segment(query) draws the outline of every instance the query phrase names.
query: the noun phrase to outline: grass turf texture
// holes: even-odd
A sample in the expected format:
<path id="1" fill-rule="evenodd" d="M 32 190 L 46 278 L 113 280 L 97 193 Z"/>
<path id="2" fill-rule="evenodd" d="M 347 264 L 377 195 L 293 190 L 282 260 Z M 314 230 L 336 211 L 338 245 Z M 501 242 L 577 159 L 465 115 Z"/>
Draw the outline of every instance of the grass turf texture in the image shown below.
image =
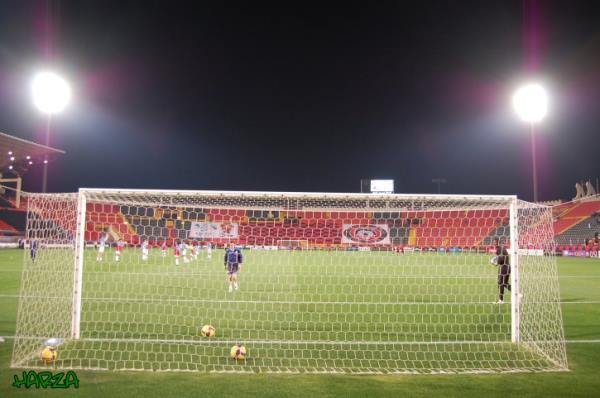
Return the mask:
<path id="1" fill-rule="evenodd" d="M 309 394 L 320 396 L 382 396 L 402 394 L 413 396 L 504 396 L 511 394 L 518 396 L 595 396 L 600 390 L 600 382 L 596 375 L 600 370 L 600 344 L 570 343 L 568 347 L 570 373 L 558 373 L 486 375 L 410 376 L 279 375 L 220 375 L 137 372 L 101 372 L 77 371 L 83 387 L 76 391 L 60 391 L 60 394 L 94 396 L 200 396 L 238 396 L 241 390 L 245 396 L 305 396 Z M 559 259 L 566 339 L 600 339 L 600 305 L 584 303 L 590 301 L 600 301 L 600 260 Z M 18 290 L 20 283 L 20 274 L 23 252 L 14 250 L 0 250 L 0 335 L 12 336 L 14 332 Z M 14 389 L 10 386 L 13 374 L 20 374 L 19 370 L 9 369 L 12 340 L 0 345 L 0 396 L 26 396 L 37 392 Z M 277 293 L 297 299 L 304 292 L 293 289 L 286 292 Z M 220 259 L 216 252 L 213 259 L 217 268 Z M 227 336 L 228 330 L 225 326 L 221 332 L 223 336 Z M 249 283 L 247 273 L 241 283 Z M 45 394 L 56 395 L 57 391 L 46 391 Z M 225 288 L 221 275 L 220 284 Z M 133 330 L 138 333 L 147 331 Z"/>
<path id="2" fill-rule="evenodd" d="M 487 255 L 422 253 L 398 255 L 390 252 L 247 251 L 243 275 L 244 289 L 233 294 L 227 293 L 220 256 L 174 265 L 173 257 L 151 256 L 150 261 L 140 261 L 139 250 L 129 249 L 117 263 L 109 253 L 100 263 L 91 249 L 85 253 L 81 325 L 81 339 L 68 341 L 61 345 L 57 368 L 112 370 L 189 370 L 216 372 L 399 373 L 468 372 L 561 369 L 525 345 L 510 344 L 510 305 L 497 305 L 496 267 L 489 265 Z M 70 334 L 70 318 L 71 294 L 72 260 L 65 259 L 70 253 L 58 248 L 40 252 L 35 265 L 27 259 L 25 278 L 28 287 L 22 305 L 23 336 L 62 337 Z M 17 340 L 16 363 L 23 367 L 39 367 L 38 353 L 42 339 Z M 252 353 L 243 361 L 231 361 L 226 354 L 235 343 L 243 343 Z M 220 331 L 212 340 L 199 337 L 199 324 L 215 324 Z M 541 274 L 531 295 L 524 291 L 530 302 L 545 287 Z M 545 328 L 555 326 L 549 321 Z"/>

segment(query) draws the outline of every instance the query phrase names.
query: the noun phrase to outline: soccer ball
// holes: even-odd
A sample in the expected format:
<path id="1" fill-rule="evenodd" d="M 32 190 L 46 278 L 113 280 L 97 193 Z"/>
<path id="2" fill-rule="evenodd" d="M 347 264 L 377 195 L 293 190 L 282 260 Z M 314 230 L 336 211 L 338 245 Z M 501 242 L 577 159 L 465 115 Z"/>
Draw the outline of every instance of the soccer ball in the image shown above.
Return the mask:
<path id="1" fill-rule="evenodd" d="M 56 338 L 49 338 L 44 342 L 44 346 L 47 347 L 53 348 L 57 347 L 60 342 L 60 340 Z"/>
<path id="2" fill-rule="evenodd" d="M 490 259 L 490 263 L 493 265 L 498 265 L 498 256 L 495 256 Z"/>
<path id="3" fill-rule="evenodd" d="M 58 354 L 56 349 L 53 347 L 46 346 L 42 351 L 40 356 L 42 361 L 47 364 L 50 363 L 54 362 L 56 359 Z"/>
<path id="4" fill-rule="evenodd" d="M 235 344 L 231 349 L 230 353 L 230 357 L 237 360 L 243 360 L 245 359 L 247 355 L 247 351 L 245 347 L 244 346 L 240 344 Z"/>
<path id="5" fill-rule="evenodd" d="M 201 329 L 201 335 L 205 337 L 211 337 L 215 335 L 216 329 L 211 325 L 204 325 Z"/>

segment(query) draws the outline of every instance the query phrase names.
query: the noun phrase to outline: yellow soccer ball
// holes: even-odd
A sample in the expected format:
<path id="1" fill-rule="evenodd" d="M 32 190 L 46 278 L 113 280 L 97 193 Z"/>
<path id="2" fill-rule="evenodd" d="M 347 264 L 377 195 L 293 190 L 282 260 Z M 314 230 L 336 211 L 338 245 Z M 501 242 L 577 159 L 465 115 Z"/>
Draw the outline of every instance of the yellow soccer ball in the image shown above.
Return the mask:
<path id="1" fill-rule="evenodd" d="M 216 331 L 216 329 L 211 325 L 204 325 L 201 329 L 201 335 L 205 337 L 211 337 L 215 335 Z"/>
<path id="2" fill-rule="evenodd" d="M 54 347 L 46 346 L 42 351 L 40 356 L 42 361 L 47 364 L 50 363 L 54 362 L 57 358 L 58 354 L 56 349 Z"/>
<path id="3" fill-rule="evenodd" d="M 231 349 L 230 353 L 230 357 L 237 360 L 242 360 L 246 359 L 247 354 L 247 350 L 244 346 L 240 344 L 235 344 Z"/>

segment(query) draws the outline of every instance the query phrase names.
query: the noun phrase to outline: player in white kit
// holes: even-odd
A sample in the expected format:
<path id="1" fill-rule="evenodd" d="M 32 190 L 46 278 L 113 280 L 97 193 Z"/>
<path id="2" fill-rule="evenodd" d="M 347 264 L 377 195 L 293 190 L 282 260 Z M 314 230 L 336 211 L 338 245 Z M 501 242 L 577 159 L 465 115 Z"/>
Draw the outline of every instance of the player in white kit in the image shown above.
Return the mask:
<path id="1" fill-rule="evenodd" d="M 148 240 L 144 240 L 141 245 L 142 255 L 142 261 L 147 261 L 149 256 L 149 245 Z"/>

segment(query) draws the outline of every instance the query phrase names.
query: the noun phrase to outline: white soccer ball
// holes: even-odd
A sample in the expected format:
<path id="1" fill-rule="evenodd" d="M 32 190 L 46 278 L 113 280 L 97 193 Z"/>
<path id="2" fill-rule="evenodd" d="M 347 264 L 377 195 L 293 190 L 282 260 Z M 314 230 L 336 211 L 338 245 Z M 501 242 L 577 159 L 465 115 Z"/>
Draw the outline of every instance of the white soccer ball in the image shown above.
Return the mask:
<path id="1" fill-rule="evenodd" d="M 498 264 L 498 256 L 495 256 L 491 258 L 490 261 L 491 264 L 496 265 Z"/>
<path id="2" fill-rule="evenodd" d="M 60 344 L 60 340 L 56 338 L 49 338 L 44 342 L 44 346 L 47 347 L 56 347 Z"/>

